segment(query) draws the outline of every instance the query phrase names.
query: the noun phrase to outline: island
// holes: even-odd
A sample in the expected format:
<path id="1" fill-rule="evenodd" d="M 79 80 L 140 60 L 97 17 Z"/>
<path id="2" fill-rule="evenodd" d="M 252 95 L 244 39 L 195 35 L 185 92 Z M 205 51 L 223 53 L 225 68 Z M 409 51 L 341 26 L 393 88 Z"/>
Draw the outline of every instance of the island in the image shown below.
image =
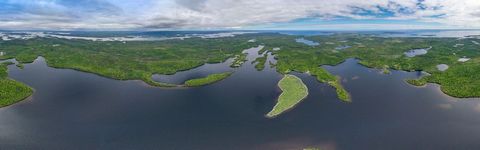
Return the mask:
<path id="1" fill-rule="evenodd" d="M 33 91 L 30 87 L 24 84 L 8 78 L 7 65 L 13 64 L 10 62 L 6 62 L 8 63 L 0 63 L 0 107 L 3 107 L 8 106 L 23 100 L 32 95 Z"/>
<path id="2" fill-rule="evenodd" d="M 190 87 L 201 86 L 211 84 L 222 80 L 225 79 L 230 76 L 233 72 L 227 72 L 223 73 L 211 74 L 203 78 L 192 79 L 188 80 L 184 83 L 185 86 Z"/>
<path id="3" fill-rule="evenodd" d="M 262 71 L 265 67 L 265 65 L 268 55 L 266 52 L 264 55 L 263 53 L 263 56 L 256 58 L 253 62 L 252 60 L 252 64 L 255 64 L 255 67 L 257 71 Z"/>
<path id="4" fill-rule="evenodd" d="M 279 88 L 283 91 L 282 92 L 278 98 L 276 105 L 273 108 L 266 116 L 266 117 L 270 118 L 275 117 L 281 114 L 286 111 L 291 109 L 308 96 L 308 89 L 301 79 L 293 75 L 286 74 L 278 83 Z"/>

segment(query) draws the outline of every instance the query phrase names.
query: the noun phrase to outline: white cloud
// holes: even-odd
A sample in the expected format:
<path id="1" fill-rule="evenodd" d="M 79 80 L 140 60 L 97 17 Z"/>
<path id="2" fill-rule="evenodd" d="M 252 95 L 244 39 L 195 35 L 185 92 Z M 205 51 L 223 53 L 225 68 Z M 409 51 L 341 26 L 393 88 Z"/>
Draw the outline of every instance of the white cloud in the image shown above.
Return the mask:
<path id="1" fill-rule="evenodd" d="M 0 28 L 33 28 L 74 29 L 81 28 L 100 29 L 145 28 L 157 29 L 162 28 L 235 28 L 275 23 L 291 22 L 298 19 L 311 18 L 321 21 L 339 18 L 349 18 L 358 20 L 371 19 L 402 20 L 413 20 L 423 22 L 433 22 L 442 24 L 446 27 L 469 28 L 480 28 L 480 0 L 427 0 L 420 2 L 416 0 L 325 0 L 232 0 L 163 0 L 159 1 L 151 0 L 134 1 L 122 0 L 117 1 L 109 0 L 92 0 L 76 5 L 71 2 L 48 0 L 28 1 L 22 0 L 8 1 L 12 4 L 21 5 L 29 8 L 28 11 L 22 11 L 0 15 Z"/>

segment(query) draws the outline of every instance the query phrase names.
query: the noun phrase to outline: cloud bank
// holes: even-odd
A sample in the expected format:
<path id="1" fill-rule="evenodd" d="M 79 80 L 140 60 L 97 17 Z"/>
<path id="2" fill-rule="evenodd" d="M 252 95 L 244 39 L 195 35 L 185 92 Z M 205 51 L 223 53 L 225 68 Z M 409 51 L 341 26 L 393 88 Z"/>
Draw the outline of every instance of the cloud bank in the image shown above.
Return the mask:
<path id="1" fill-rule="evenodd" d="M 76 1 L 66 0 L 5 0 L 0 2 L 0 29 L 45 29 L 64 30 L 87 29 L 211 29 L 237 29 L 257 27 L 269 29 L 277 24 L 292 24 L 301 25 L 305 22 L 311 26 L 321 29 L 337 25 L 333 23 L 328 23 L 339 19 L 348 21 L 341 25 L 350 24 L 354 27 L 357 20 L 365 20 L 361 24 L 365 26 L 369 20 L 375 20 L 374 25 L 380 25 L 393 21 L 402 21 L 397 25 L 402 27 L 423 28 L 480 28 L 480 1 L 476 0 L 365 0 L 337 0 L 333 1 L 327 0 L 237 0 L 113 0 L 80 0 Z M 396 28 L 391 24 L 384 27 Z"/>

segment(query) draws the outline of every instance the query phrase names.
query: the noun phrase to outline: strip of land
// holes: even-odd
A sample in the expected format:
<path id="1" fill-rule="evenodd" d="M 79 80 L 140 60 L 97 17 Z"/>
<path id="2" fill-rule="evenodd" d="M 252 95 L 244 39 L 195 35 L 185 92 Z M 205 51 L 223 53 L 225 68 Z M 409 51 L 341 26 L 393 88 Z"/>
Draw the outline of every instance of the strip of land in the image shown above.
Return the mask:
<path id="1" fill-rule="evenodd" d="M 184 85 L 190 87 L 201 86 L 211 84 L 222 80 L 228 77 L 233 73 L 231 72 L 224 72 L 226 73 L 211 74 L 206 77 L 202 78 L 193 79 L 189 80 L 186 81 Z"/>
<path id="2" fill-rule="evenodd" d="M 308 96 L 308 89 L 301 79 L 293 75 L 289 75 L 287 74 L 279 81 L 278 85 L 282 92 L 278 99 L 276 104 L 273 108 L 266 116 L 270 118 L 277 116 L 286 111 L 291 109 L 296 105 L 302 100 Z"/>
<path id="3" fill-rule="evenodd" d="M 336 91 L 338 98 L 344 102 L 351 102 L 350 94 L 344 89 L 340 82 L 340 78 L 337 78 L 336 81 L 329 81 L 328 84 L 332 86 L 336 89 Z"/>

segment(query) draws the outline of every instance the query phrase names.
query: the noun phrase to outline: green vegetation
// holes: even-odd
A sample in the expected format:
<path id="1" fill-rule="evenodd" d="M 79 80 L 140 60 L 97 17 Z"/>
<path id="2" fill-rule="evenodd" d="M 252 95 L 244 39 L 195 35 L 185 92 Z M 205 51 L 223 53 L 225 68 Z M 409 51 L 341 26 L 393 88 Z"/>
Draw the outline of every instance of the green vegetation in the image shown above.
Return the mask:
<path id="1" fill-rule="evenodd" d="M 253 62 L 252 60 L 252 64 L 255 63 L 257 64 L 255 66 L 256 70 L 260 71 L 264 69 L 265 68 L 265 64 L 268 56 L 268 54 L 266 53 L 261 57 L 256 58 Z"/>
<path id="2" fill-rule="evenodd" d="M 231 67 L 236 68 L 236 67 L 240 67 L 246 60 L 247 62 L 247 54 L 243 53 L 242 54 L 236 55 L 235 56 L 233 63 L 232 62 Z"/>
<path id="3" fill-rule="evenodd" d="M 419 86 L 424 86 L 427 82 L 425 80 L 421 79 L 420 80 L 418 79 L 407 79 L 406 82 L 412 85 Z"/>
<path id="4" fill-rule="evenodd" d="M 291 36 L 275 34 L 265 35 L 257 38 L 257 40 L 265 44 L 268 48 L 275 47 L 281 47 L 281 50 L 277 51 L 271 51 L 273 55 L 275 55 L 277 59 L 276 68 L 278 72 L 283 73 L 288 73 L 292 71 L 307 73 L 311 75 L 316 77 L 318 81 L 326 83 L 337 89 L 339 99 L 346 101 L 350 101 L 347 91 L 342 88 L 336 77 L 320 66 L 323 65 L 335 65 L 340 63 L 348 57 L 344 57 L 338 53 L 332 52 L 331 49 L 333 50 L 336 46 L 331 46 L 329 50 L 324 50 L 322 45 L 315 47 L 309 46 L 305 44 L 295 42 L 296 36 Z"/>
<path id="5" fill-rule="evenodd" d="M 239 67 L 246 59 L 246 54 L 242 54 L 242 50 L 259 45 L 254 43 L 261 43 L 266 47 L 260 52 L 270 51 L 278 61 L 275 65 L 278 72 L 284 74 L 294 71 L 308 73 L 316 77 L 319 81 L 330 85 L 337 89 L 338 98 L 346 101 L 350 99 L 346 90 L 342 88 L 338 78 L 320 66 L 325 65 L 336 65 L 348 58 L 358 58 L 361 64 L 370 68 L 383 69 L 386 74 L 388 69 L 411 71 L 424 71 L 431 74 L 415 81 L 410 80 L 406 82 L 416 85 L 422 85 L 426 83 L 438 83 L 446 94 L 456 97 L 480 97 L 480 47 L 469 38 L 429 38 L 407 37 L 379 37 L 368 35 L 346 34 L 323 35 L 303 37 L 308 40 L 320 43 L 320 45 L 313 47 L 295 41 L 299 36 L 268 33 L 239 35 L 231 37 L 209 39 L 195 38 L 180 40 L 120 42 L 113 42 L 59 39 L 53 38 L 38 38 L 27 40 L 0 41 L 0 49 L 7 54 L 0 59 L 16 58 L 21 64 L 31 62 L 38 56 L 45 57 L 49 66 L 59 68 L 68 68 L 97 74 L 116 79 L 125 80 L 138 79 L 155 86 L 177 86 L 175 85 L 155 82 L 151 78 L 152 74 L 172 74 L 178 71 L 191 69 L 206 63 L 222 62 L 229 58 L 235 58 L 232 67 Z M 418 48 L 427 48 L 432 47 L 427 54 L 410 57 L 405 56 L 404 52 Z M 260 70 L 264 68 L 265 57 L 256 59 L 256 68 Z M 439 64 L 447 64 L 450 68 L 445 71 L 438 71 L 435 65 Z M 458 59 L 463 57 L 472 58 L 466 62 L 458 62 Z M 335 49 L 339 46 L 351 46 L 346 49 Z M 246 42 L 250 39 L 256 39 L 256 42 Z M 278 50 L 270 50 L 277 47 L 282 49 Z M 454 47 L 458 44 L 463 45 Z"/>
<path id="6" fill-rule="evenodd" d="M 226 73 L 211 74 L 206 77 L 202 78 L 194 79 L 189 80 L 185 82 L 185 86 L 192 87 L 196 86 L 200 86 L 214 83 L 224 79 L 228 77 L 233 73 L 231 72 L 224 72 Z"/>
<path id="7" fill-rule="evenodd" d="M 334 86 L 336 81 L 335 77 L 319 66 L 324 65 L 336 65 L 348 58 L 356 58 L 360 60 L 359 63 L 365 66 L 378 69 L 390 69 L 410 71 L 426 71 L 432 75 L 419 79 L 419 83 L 436 83 L 441 85 L 441 89 L 447 94 L 456 97 L 480 97 L 480 60 L 480 46 L 471 42 L 472 39 L 466 38 L 427 38 L 405 37 L 378 37 L 366 35 L 350 34 L 322 35 L 305 37 L 305 39 L 321 43 L 329 43 L 313 47 L 300 43 L 294 41 L 299 36 L 290 36 L 273 34 L 256 37 L 257 41 L 271 47 L 281 47 L 281 50 L 272 52 L 278 60 L 276 66 L 278 71 L 282 73 L 287 73 L 291 71 L 308 72 L 312 75 L 316 76 L 319 81 L 327 83 L 337 88 L 341 88 L 341 86 Z M 421 48 L 427 48 L 432 47 L 427 54 L 413 57 L 409 57 L 405 56 L 404 52 L 414 49 Z M 436 65 L 445 64 L 450 65 L 449 69 L 443 72 L 437 70 Z M 350 48 L 336 51 L 335 47 L 345 45 L 351 46 Z M 458 59 L 465 56 L 472 59 L 466 62 L 458 62 Z M 460 47 L 452 47 L 456 44 L 464 44 Z M 345 99 L 345 96 L 339 95 L 339 99 Z M 412 83 L 412 81 L 406 81 Z"/>
<path id="8" fill-rule="evenodd" d="M 12 62 L 3 62 L 5 63 L 0 63 L 0 79 L 3 79 L 8 78 L 8 71 L 7 73 L 8 69 L 7 66 L 13 64 Z"/>
<path id="9" fill-rule="evenodd" d="M 308 95 L 308 89 L 302 81 L 301 79 L 293 75 L 289 75 L 287 74 L 279 81 L 278 85 L 282 91 L 281 95 L 279 96 L 277 104 L 273 107 L 273 109 L 265 116 L 270 117 L 274 117 L 292 108 L 302 100 Z"/>
<path id="10" fill-rule="evenodd" d="M 441 71 L 436 72 L 429 76 L 426 76 L 418 80 L 415 80 L 413 85 L 423 85 L 428 82 L 429 83 L 435 83 L 441 85 L 441 90 L 445 93 L 449 94 L 453 96 L 462 98 L 473 97 L 480 97 L 480 76 L 478 75 L 480 71 L 480 66 L 478 61 L 473 62 L 466 64 L 456 64 L 454 67 L 450 66 L 450 68 L 444 72 L 439 72 Z M 408 83 L 412 83 L 412 80 L 407 80 Z"/>
<path id="11" fill-rule="evenodd" d="M 385 74 L 390 74 L 391 73 L 389 69 L 388 68 L 390 67 L 386 66 L 382 69 L 382 73 Z"/>
<path id="12" fill-rule="evenodd" d="M 26 40 L 22 40 L 0 41 L 0 49 L 7 54 L 2 58 L 15 58 L 21 63 L 26 63 L 33 62 L 38 56 L 42 56 L 46 59 L 49 66 L 57 68 L 66 68 L 93 73 L 110 78 L 122 80 L 142 80 L 147 83 L 154 86 L 165 86 L 170 87 L 176 85 L 155 82 L 150 78 L 154 74 L 173 74 L 178 71 L 187 70 L 208 63 L 213 63 L 222 62 L 237 55 L 244 57 L 243 50 L 257 45 L 247 42 L 248 36 L 235 36 L 237 37 L 216 38 L 212 39 L 194 38 L 180 40 L 150 41 L 132 41 L 125 43 L 118 41 L 96 41 L 47 38 L 37 38 Z"/>
<path id="13" fill-rule="evenodd" d="M 345 102 L 351 102 L 350 94 L 343 88 L 340 82 L 340 78 L 336 78 L 338 79 L 335 81 L 329 81 L 328 84 L 334 87 L 336 90 L 337 95 L 339 99 Z"/>
<path id="14" fill-rule="evenodd" d="M 4 63 L 0 64 L 0 107 L 4 107 L 15 103 L 25 99 L 33 93 L 32 89 L 26 85 L 8 78 L 7 69 L 7 64 L 11 64 L 9 63 Z"/>
<path id="15" fill-rule="evenodd" d="M 16 64 L 17 67 L 21 69 L 25 68 L 23 67 L 25 66 L 21 63 Z"/>
<path id="16" fill-rule="evenodd" d="M 16 64 L 10 61 L 5 61 L 7 62 L 0 63 L 2 66 L 1 70 L 0 70 L 2 74 L 5 74 L 6 76 L 7 70 L 7 66 L 10 65 Z"/>

